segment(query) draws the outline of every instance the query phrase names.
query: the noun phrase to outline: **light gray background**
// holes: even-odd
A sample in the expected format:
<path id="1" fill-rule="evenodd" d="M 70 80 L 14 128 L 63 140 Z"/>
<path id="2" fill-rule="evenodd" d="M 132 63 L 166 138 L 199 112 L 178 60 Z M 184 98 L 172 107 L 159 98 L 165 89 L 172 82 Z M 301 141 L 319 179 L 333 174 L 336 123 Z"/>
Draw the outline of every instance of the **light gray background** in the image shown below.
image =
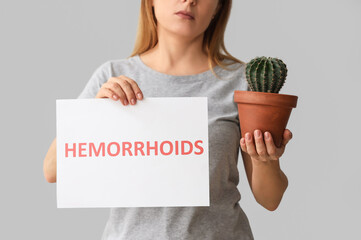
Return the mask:
<path id="1" fill-rule="evenodd" d="M 293 110 L 287 127 L 293 132 L 294 136 L 281 159 L 281 167 L 289 179 L 289 186 L 278 209 L 271 213 L 255 201 L 247 182 L 241 158 L 239 159 L 240 179 L 239 189 L 242 197 L 240 204 L 248 216 L 256 239 L 294 240 L 315 239 L 360 239 L 359 222 L 361 196 L 360 169 L 360 104 L 361 28 L 361 2 L 357 0 L 302 0 L 235 0 L 225 38 L 227 49 L 236 57 L 247 62 L 257 55 L 278 57 L 285 61 L 289 69 L 287 81 L 280 93 L 299 95 L 298 107 Z M 77 98 L 96 67 L 108 60 L 128 57 L 133 49 L 139 12 L 140 1 L 105 0 L 101 1 L 40 0 L 28 1 L 0 1 L 0 32 L 1 125 L 1 175 L 1 224 L 0 239 L 100 239 L 110 209 L 56 209 L 56 184 L 47 183 L 43 175 L 43 160 L 56 131 L 55 99 Z"/>

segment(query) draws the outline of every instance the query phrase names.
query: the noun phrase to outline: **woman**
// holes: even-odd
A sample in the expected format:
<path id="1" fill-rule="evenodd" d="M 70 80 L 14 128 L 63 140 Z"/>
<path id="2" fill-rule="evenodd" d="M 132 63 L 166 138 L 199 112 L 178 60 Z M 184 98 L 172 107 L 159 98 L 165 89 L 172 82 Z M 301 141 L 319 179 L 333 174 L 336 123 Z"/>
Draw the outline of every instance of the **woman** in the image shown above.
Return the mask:
<path id="1" fill-rule="evenodd" d="M 247 134 L 247 139 L 240 139 L 240 132 L 237 106 L 233 101 L 233 90 L 249 90 L 245 76 L 245 63 L 231 56 L 225 49 L 223 39 L 231 7 L 232 0 L 142 0 L 137 39 L 133 53 L 128 58 L 108 61 L 97 68 L 78 98 L 111 98 L 117 101 L 121 101 L 123 105 L 134 104 L 145 97 L 208 97 L 210 184 L 210 207 L 153 207 L 131 208 L 112 208 L 102 238 L 107 239 L 207 239 L 245 240 L 254 239 L 248 219 L 239 204 L 240 194 L 237 188 L 239 177 L 237 166 L 238 156 L 240 146 L 248 181 L 257 202 L 270 211 L 276 210 L 288 185 L 287 178 L 280 168 L 279 159 L 291 137 L 291 132 L 285 129 L 283 147 L 276 148 L 271 137 L 267 138 L 251 133 Z M 56 140 L 54 140 L 44 161 L 44 173 L 49 182 L 56 182 Z"/>

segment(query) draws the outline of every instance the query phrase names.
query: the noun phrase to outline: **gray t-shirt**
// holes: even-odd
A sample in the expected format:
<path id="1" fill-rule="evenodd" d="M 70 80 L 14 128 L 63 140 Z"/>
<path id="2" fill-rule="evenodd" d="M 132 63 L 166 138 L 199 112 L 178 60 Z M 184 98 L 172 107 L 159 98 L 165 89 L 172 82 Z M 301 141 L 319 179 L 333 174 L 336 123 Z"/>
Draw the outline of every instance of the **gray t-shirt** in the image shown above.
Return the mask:
<path id="1" fill-rule="evenodd" d="M 111 77 L 123 75 L 135 80 L 143 93 L 144 98 L 151 97 L 208 97 L 209 152 L 210 190 L 210 207 L 146 207 L 124 208 L 112 208 L 102 236 L 102 240 L 204 240 L 250 240 L 254 239 L 248 218 L 239 204 L 241 196 L 237 188 L 239 181 L 239 173 L 237 167 L 240 145 L 240 131 L 237 104 L 233 100 L 234 90 L 249 90 L 245 75 L 245 64 L 236 63 L 229 66 L 232 70 L 228 71 L 218 66 L 213 68 L 221 79 L 215 77 L 210 70 L 198 74 L 178 76 L 161 73 L 151 68 L 142 62 L 138 54 L 133 57 L 108 61 L 99 66 L 93 74 L 78 98 L 94 98 L 103 84 Z"/>

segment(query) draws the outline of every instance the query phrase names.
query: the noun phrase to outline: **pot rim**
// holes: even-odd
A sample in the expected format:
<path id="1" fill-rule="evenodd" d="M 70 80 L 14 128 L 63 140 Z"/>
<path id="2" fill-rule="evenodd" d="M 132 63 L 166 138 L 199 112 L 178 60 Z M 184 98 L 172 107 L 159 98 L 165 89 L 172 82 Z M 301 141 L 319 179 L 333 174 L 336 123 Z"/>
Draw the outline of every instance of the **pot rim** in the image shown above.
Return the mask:
<path id="1" fill-rule="evenodd" d="M 280 107 L 296 108 L 297 104 L 298 96 L 294 95 L 275 93 L 258 92 L 254 91 L 249 91 L 235 90 L 234 93 L 234 102 L 241 104 L 253 104 L 270 105 Z"/>

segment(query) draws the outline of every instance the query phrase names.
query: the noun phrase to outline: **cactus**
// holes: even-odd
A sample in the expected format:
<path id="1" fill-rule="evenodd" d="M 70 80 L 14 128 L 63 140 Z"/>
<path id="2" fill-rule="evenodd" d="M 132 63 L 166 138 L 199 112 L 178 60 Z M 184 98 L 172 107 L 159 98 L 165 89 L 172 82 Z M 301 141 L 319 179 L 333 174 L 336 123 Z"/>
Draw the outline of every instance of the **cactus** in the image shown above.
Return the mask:
<path id="1" fill-rule="evenodd" d="M 257 57 L 251 60 L 246 66 L 246 78 L 251 91 L 263 92 L 272 93 L 279 93 L 280 89 L 284 84 L 287 74 L 287 67 L 285 63 L 281 60 L 276 58 L 268 57 Z"/>

